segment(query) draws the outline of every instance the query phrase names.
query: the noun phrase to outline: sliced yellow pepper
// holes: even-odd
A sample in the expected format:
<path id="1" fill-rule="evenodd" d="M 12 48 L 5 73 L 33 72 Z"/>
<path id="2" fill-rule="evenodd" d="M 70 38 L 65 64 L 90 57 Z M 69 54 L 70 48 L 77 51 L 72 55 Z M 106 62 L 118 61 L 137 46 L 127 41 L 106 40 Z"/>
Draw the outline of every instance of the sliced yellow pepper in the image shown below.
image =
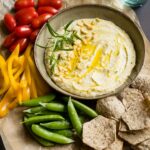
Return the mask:
<path id="1" fill-rule="evenodd" d="M 8 64 L 7 68 L 8 66 L 8 75 L 10 79 L 10 83 L 11 85 L 14 89 L 15 91 L 17 89 L 19 85 L 17 84 L 15 80 L 13 75 L 13 71 L 12 66 L 13 68 L 13 63 L 14 59 L 16 59 L 18 57 L 19 53 L 19 48 L 20 48 L 18 44 L 17 46 L 13 52 L 10 56 L 7 61 L 7 66 Z"/>
<path id="2" fill-rule="evenodd" d="M 7 74 L 8 74 L 6 63 L 3 57 L 0 55 L 0 71 L 1 75 L 0 75 L 2 79 L 1 84 L 0 91 L 0 95 L 4 94 L 7 90 L 8 90 L 10 82 L 9 84 L 9 78 Z"/>
<path id="3" fill-rule="evenodd" d="M 7 60 L 7 62 L 0 54 L 0 82 L 2 83 L 0 89 L 0 95 L 4 94 L 0 102 L 0 117 L 6 116 L 10 109 L 12 109 L 18 106 L 18 103 L 20 103 L 31 98 L 35 98 L 43 95 L 50 91 L 50 88 L 42 78 L 39 73 L 33 60 L 32 55 L 32 46 L 33 45 L 29 44 L 24 54 L 20 56 L 19 55 L 19 51 L 20 47 L 18 44 L 17 46 Z"/>

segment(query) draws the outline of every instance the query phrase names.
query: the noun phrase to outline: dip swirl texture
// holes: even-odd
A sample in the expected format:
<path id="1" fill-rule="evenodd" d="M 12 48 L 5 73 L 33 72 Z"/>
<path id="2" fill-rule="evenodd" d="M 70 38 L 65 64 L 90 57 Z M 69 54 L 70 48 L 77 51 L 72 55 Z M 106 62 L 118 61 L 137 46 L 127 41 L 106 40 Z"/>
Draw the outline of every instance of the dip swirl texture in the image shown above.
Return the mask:
<path id="1" fill-rule="evenodd" d="M 57 63 L 54 68 L 53 73 L 50 72 L 51 67 L 49 58 L 52 54 L 51 48 L 47 48 L 45 52 L 45 65 L 48 73 L 50 77 L 58 86 L 67 91 L 73 94 L 82 96 L 87 97 L 93 97 L 107 93 L 113 91 L 124 83 L 131 73 L 132 70 L 135 65 L 136 60 L 136 56 L 133 44 L 128 34 L 119 27 L 112 22 L 96 18 L 91 19 L 84 19 L 76 20 L 69 26 L 68 30 L 72 31 L 76 31 L 78 35 L 83 40 L 76 39 L 76 40 L 73 46 L 73 50 L 69 51 L 60 51 L 54 52 L 55 59 L 57 59 Z M 64 32 L 64 28 L 62 26 L 58 31 L 60 34 Z M 51 45 L 52 43 L 51 39 L 48 44 Z"/>

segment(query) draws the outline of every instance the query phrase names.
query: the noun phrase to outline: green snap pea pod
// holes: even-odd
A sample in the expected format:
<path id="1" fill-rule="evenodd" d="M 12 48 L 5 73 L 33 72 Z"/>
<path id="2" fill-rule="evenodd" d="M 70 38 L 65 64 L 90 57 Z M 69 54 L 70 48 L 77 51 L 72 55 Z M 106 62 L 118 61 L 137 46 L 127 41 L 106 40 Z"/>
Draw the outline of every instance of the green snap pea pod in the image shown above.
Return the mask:
<path id="1" fill-rule="evenodd" d="M 61 114 L 57 112 L 53 112 L 48 110 L 43 110 L 45 111 L 41 111 L 37 113 L 34 114 L 36 115 L 59 115 Z"/>
<path id="2" fill-rule="evenodd" d="M 21 105 L 24 106 L 30 107 L 35 106 L 39 106 L 39 103 L 42 102 L 46 103 L 51 101 L 55 99 L 55 95 L 54 94 L 50 94 L 45 96 L 44 96 L 33 99 L 26 101 L 22 102 Z"/>
<path id="3" fill-rule="evenodd" d="M 29 117 L 33 117 L 37 115 L 30 113 L 26 113 L 25 116 L 27 116 L 29 119 Z"/>
<path id="4" fill-rule="evenodd" d="M 73 134 L 72 130 L 66 129 L 64 130 L 54 130 L 53 132 L 58 134 L 63 135 L 67 137 L 72 138 Z"/>
<path id="5" fill-rule="evenodd" d="M 46 128 L 51 129 L 67 129 L 71 128 L 71 126 L 70 122 L 69 122 L 65 120 L 66 121 L 55 121 L 47 123 L 40 123 L 40 125 Z"/>
<path id="6" fill-rule="evenodd" d="M 68 103 L 68 111 L 69 117 L 74 128 L 78 135 L 81 135 L 82 131 L 82 124 L 77 113 L 75 108 L 72 102 L 71 97 L 70 98 L 70 99 Z"/>
<path id="7" fill-rule="evenodd" d="M 41 106 L 36 106 L 38 107 L 33 107 L 25 110 L 22 112 L 27 113 L 38 113 L 38 112 L 46 110 L 47 109 Z"/>
<path id="8" fill-rule="evenodd" d="M 25 126 L 31 136 L 39 143 L 43 146 L 48 147 L 54 146 L 54 143 L 51 142 L 42 138 L 37 136 L 32 132 L 31 127 L 27 124 L 25 124 Z M 28 118 L 24 117 L 24 121 Z"/>
<path id="9" fill-rule="evenodd" d="M 58 113 L 53 112 L 49 112 L 45 114 L 37 113 L 26 113 L 24 114 L 28 117 L 40 116 L 45 115 L 61 115 Z"/>
<path id="10" fill-rule="evenodd" d="M 54 133 L 45 129 L 38 125 L 33 124 L 32 127 L 32 129 L 33 133 L 40 137 L 53 142 L 61 144 L 67 144 L 75 142 L 70 138 L 64 136 L 56 133 Z"/>
<path id="11" fill-rule="evenodd" d="M 44 115 L 40 116 L 34 116 L 27 119 L 22 123 L 26 123 L 29 124 L 38 123 L 51 121 L 64 120 L 64 118 L 60 115 Z"/>
<path id="12" fill-rule="evenodd" d="M 72 99 L 72 101 L 75 107 L 78 109 L 82 111 L 89 116 L 89 117 L 94 118 L 98 116 L 97 112 L 84 104 L 82 104 L 82 103 Z M 68 97 L 63 97 L 63 100 L 68 101 Z"/>
<path id="13" fill-rule="evenodd" d="M 59 112 L 64 112 L 65 110 L 65 106 L 63 104 L 57 103 L 41 103 L 39 104 L 49 110 Z"/>

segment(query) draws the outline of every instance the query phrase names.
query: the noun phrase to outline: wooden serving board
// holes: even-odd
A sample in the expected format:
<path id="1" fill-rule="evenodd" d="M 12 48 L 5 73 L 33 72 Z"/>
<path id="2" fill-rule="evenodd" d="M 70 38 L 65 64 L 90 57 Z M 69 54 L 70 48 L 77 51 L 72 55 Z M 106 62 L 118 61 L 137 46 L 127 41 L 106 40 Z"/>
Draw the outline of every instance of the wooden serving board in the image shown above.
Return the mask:
<path id="1" fill-rule="evenodd" d="M 42 147 L 29 137 L 23 128 L 23 126 L 20 122 L 22 121 L 22 108 L 15 108 L 17 109 L 11 112 L 10 112 L 8 116 L 3 119 L 0 120 L 0 133 L 4 142 L 4 144 L 6 148 L 6 150 L 49 150 L 47 149 L 54 150 L 80 150 L 80 149 L 84 150 L 87 148 L 82 148 L 82 145 L 77 143 L 66 146 L 57 146 L 53 148 L 44 148 Z M 141 29 L 139 21 L 134 11 L 130 8 L 126 7 L 121 4 L 120 0 L 64 0 L 64 8 L 67 7 L 74 5 L 85 4 L 87 3 L 107 5 L 115 8 L 118 9 L 123 12 L 127 15 L 136 23 L 140 30 L 143 36 L 145 44 L 145 48 L 146 52 L 145 55 L 145 59 L 143 67 L 139 75 L 143 75 L 148 76 L 150 73 L 150 57 L 149 59 L 150 53 L 150 43 L 147 39 L 142 29 Z M 2 21 L 3 19 L 3 15 L 11 9 L 13 5 L 14 1 L 15 0 L 0 0 L 0 46 L 5 36 L 5 34 Z M 1 52 L 5 57 L 6 55 L 5 51 L 1 50 Z"/>

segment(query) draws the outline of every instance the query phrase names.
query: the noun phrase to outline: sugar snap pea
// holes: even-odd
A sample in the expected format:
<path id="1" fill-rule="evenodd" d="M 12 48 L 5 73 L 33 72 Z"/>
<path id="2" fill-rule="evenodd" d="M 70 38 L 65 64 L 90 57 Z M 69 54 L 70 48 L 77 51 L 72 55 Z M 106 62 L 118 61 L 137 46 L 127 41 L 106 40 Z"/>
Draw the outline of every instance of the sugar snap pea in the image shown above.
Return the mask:
<path id="1" fill-rule="evenodd" d="M 72 101 L 75 107 L 80 110 L 82 111 L 89 116 L 89 117 L 94 118 L 98 116 L 97 112 L 84 104 L 77 101 L 73 99 L 72 100 Z M 70 99 L 67 97 L 63 97 L 63 100 L 67 101 Z"/>
<path id="2" fill-rule="evenodd" d="M 50 94 L 45 96 L 44 96 L 29 100 L 25 101 L 21 103 L 21 106 L 29 106 L 30 107 L 35 106 L 39 106 L 40 101 L 41 102 L 46 103 L 51 101 L 55 99 L 55 95 L 54 94 Z"/>
<path id="3" fill-rule="evenodd" d="M 60 115 L 60 114 L 56 112 L 46 111 L 42 112 L 44 111 L 36 113 L 25 113 L 25 116 L 30 117 L 38 116 L 47 115 Z"/>
<path id="4" fill-rule="evenodd" d="M 41 111 L 42 111 L 47 109 L 41 106 L 36 106 L 38 107 L 33 107 L 25 110 L 22 112 L 27 113 L 37 113 Z"/>
<path id="5" fill-rule="evenodd" d="M 41 111 L 37 113 L 34 114 L 36 115 L 60 115 L 60 113 L 47 110 L 43 110 L 45 111 Z"/>
<path id="6" fill-rule="evenodd" d="M 41 103 L 39 104 L 49 110 L 59 112 L 64 112 L 65 110 L 65 106 L 63 104 L 57 103 Z"/>
<path id="7" fill-rule="evenodd" d="M 25 116 L 29 117 L 28 118 L 36 116 L 35 114 L 31 113 L 25 113 Z"/>
<path id="8" fill-rule="evenodd" d="M 70 96 L 70 100 L 68 102 L 68 111 L 69 117 L 73 126 L 76 131 L 78 135 L 81 135 L 82 131 L 82 124 L 77 113 L 75 108 L 72 102 L 71 98 Z"/>
<path id="9" fill-rule="evenodd" d="M 55 133 L 59 133 L 57 134 L 63 135 L 67 137 L 72 138 L 73 134 L 72 130 L 68 129 L 63 129 L 65 130 L 56 130 L 52 131 Z"/>
<path id="10" fill-rule="evenodd" d="M 40 116 L 34 116 L 27 119 L 22 123 L 26 123 L 29 124 L 38 123 L 51 121 L 64 120 L 64 118 L 60 115 L 44 115 Z"/>
<path id="11" fill-rule="evenodd" d="M 33 133 L 40 137 L 53 142 L 61 144 L 67 144 L 75 142 L 70 138 L 68 138 L 62 135 L 55 133 L 52 132 L 47 130 L 40 126 L 35 124 L 34 125 L 33 123 L 32 128 Z"/>
<path id="12" fill-rule="evenodd" d="M 25 126 L 31 136 L 39 143 L 43 146 L 48 147 L 54 146 L 54 143 L 51 142 L 42 138 L 35 135 L 32 131 L 30 125 L 26 124 L 25 125 Z M 28 118 L 24 117 L 24 121 Z"/>
<path id="13" fill-rule="evenodd" d="M 69 121 L 63 120 L 65 121 L 56 121 L 45 123 L 40 123 L 40 125 L 49 129 L 67 129 L 71 128 L 71 125 Z"/>

